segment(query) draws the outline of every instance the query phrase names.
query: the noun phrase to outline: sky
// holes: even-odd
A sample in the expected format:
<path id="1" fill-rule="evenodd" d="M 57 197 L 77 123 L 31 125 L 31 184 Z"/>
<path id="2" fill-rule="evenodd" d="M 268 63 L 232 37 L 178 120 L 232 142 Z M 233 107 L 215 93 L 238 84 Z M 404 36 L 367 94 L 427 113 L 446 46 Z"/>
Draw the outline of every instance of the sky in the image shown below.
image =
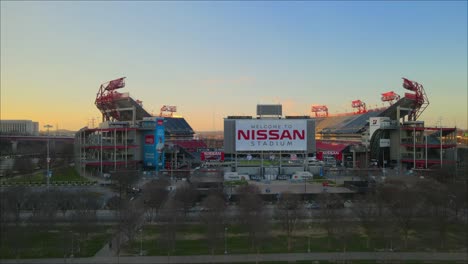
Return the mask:
<path id="1" fill-rule="evenodd" d="M 394 91 L 402 96 L 407 91 L 402 88 L 402 76 L 424 85 L 430 104 L 420 118 L 430 125 L 455 126 L 466 129 L 468 107 L 467 60 L 467 1 L 414 1 L 356 2 L 286 1 L 226 2 L 198 1 L 194 2 L 138 1 L 91 2 L 87 1 L 47 1 L 27 2 L 1 1 L 1 119 L 24 119 L 38 121 L 42 131 L 44 125 L 51 124 L 55 128 L 75 130 L 97 123 L 100 113 L 94 105 L 96 94 L 101 84 L 120 77 L 126 77 L 126 87 L 121 90 L 142 101 L 148 111 L 158 115 L 161 105 L 176 105 L 179 115 L 183 115 L 195 131 L 223 130 L 223 117 L 230 115 L 256 115 L 256 104 L 283 104 L 283 115 L 310 115 L 311 105 L 327 104 L 330 114 L 353 111 L 350 101 L 360 99 L 370 108 L 384 106 L 380 99 L 382 92 Z"/>

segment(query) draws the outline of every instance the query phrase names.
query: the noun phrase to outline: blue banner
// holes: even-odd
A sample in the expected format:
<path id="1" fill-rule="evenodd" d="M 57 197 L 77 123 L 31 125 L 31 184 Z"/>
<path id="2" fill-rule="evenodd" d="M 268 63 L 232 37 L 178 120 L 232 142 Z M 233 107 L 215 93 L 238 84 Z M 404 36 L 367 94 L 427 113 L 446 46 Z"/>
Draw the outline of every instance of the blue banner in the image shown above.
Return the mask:
<path id="1" fill-rule="evenodd" d="M 157 171 L 161 170 L 164 166 L 164 145 L 165 141 L 164 132 L 164 118 L 157 118 L 154 120 L 148 121 L 144 121 L 143 127 L 148 128 L 153 128 L 143 132 L 143 158 L 144 166 L 148 168 L 153 168 Z"/>

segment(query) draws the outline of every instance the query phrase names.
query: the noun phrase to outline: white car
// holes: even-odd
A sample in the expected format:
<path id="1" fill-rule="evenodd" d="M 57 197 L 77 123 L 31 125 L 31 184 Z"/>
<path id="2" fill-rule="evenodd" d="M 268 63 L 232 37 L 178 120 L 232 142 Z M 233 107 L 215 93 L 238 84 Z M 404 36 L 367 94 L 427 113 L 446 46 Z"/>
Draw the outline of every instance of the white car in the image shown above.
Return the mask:
<path id="1" fill-rule="evenodd" d="M 345 208 L 350 208 L 354 205 L 353 204 L 350 200 L 346 200 L 343 205 L 344 205 Z"/>

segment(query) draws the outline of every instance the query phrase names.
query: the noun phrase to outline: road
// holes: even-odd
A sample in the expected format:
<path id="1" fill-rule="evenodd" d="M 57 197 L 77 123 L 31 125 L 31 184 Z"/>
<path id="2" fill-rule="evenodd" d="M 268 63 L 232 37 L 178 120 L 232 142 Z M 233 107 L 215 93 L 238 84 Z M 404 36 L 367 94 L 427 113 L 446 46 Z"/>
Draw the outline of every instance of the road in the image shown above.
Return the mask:
<path id="1" fill-rule="evenodd" d="M 425 252 L 352 252 L 340 253 L 308 253 L 262 254 L 210 255 L 180 256 L 156 256 L 114 257 L 99 257 L 83 258 L 65 259 L 61 258 L 49 259 L 23 259 L 19 260 L 13 259 L 5 260 L 1 260 L 1 263 L 8 264 L 18 263 L 31 264 L 43 264 L 66 263 L 82 264 L 99 263 L 105 264 L 110 263 L 131 263 L 135 264 L 164 263 L 232 263 L 278 261 L 290 262 L 295 261 L 319 261 L 362 260 L 397 261 L 405 260 L 408 261 L 453 261 L 465 264 L 468 260 L 467 252 L 457 253 Z"/>

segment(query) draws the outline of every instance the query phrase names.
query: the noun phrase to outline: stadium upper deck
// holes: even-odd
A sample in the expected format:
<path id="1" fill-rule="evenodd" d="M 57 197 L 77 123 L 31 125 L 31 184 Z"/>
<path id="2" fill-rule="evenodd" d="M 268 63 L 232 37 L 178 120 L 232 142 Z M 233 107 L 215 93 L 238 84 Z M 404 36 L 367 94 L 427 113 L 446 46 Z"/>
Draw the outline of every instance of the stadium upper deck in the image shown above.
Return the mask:
<path id="1" fill-rule="evenodd" d="M 380 108 L 361 111 L 354 113 L 339 114 L 334 116 L 328 116 L 316 117 L 316 135 L 320 138 L 328 137 L 341 138 L 345 140 L 360 140 L 361 133 L 367 130 L 369 126 L 369 119 L 373 117 L 387 117 L 393 120 L 397 120 L 408 115 L 408 119 L 413 118 L 424 109 L 420 110 L 420 106 L 421 102 L 417 99 L 413 98 L 413 94 L 406 94 L 401 99 L 398 95 L 396 102 L 387 107 Z M 382 101 L 386 101 L 386 97 L 382 97 Z"/>
<path id="2" fill-rule="evenodd" d="M 371 111 L 361 114 L 350 115 L 344 116 L 322 117 L 316 118 L 316 134 L 360 134 L 365 129 L 368 124 L 369 118 L 379 116 L 384 111 L 379 109 L 380 110 Z"/>

